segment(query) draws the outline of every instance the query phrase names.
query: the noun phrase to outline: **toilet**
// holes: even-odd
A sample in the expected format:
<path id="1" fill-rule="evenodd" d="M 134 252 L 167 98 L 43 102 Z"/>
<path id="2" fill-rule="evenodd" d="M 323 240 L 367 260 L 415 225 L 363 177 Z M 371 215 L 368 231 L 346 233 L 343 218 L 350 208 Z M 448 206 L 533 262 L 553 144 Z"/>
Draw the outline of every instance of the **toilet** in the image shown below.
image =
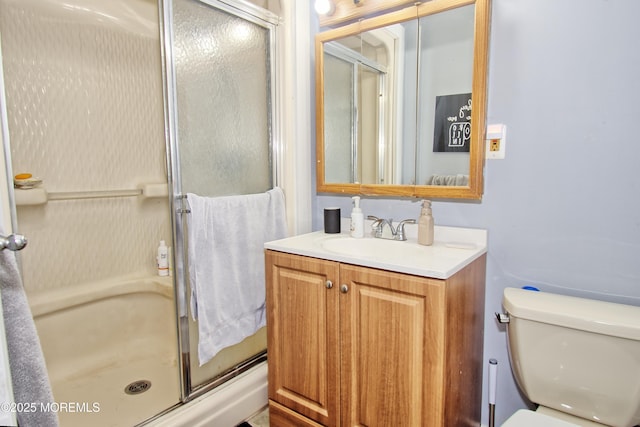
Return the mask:
<path id="1" fill-rule="evenodd" d="M 508 287 L 504 292 L 502 303 L 507 315 L 499 315 L 499 321 L 506 323 L 511 368 L 521 391 L 538 406 L 536 411 L 518 410 L 501 427 L 600 427 L 604 426 L 631 427 L 640 424 L 640 307 L 612 303 Z"/>

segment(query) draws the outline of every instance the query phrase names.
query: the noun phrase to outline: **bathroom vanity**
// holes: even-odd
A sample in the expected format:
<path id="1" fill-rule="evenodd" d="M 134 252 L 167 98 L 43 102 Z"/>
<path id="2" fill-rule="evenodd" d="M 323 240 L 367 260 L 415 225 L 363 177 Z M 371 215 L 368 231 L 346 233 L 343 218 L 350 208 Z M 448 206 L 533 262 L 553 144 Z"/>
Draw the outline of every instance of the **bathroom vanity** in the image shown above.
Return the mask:
<path id="1" fill-rule="evenodd" d="M 408 240 L 403 242 L 372 238 L 354 239 L 345 234 L 311 233 L 265 244 L 266 266 L 270 423 L 274 426 L 351 426 L 355 425 L 434 426 L 480 426 L 486 247 L 486 231 L 436 226 L 434 246 L 417 245 L 414 227 L 407 226 Z"/>

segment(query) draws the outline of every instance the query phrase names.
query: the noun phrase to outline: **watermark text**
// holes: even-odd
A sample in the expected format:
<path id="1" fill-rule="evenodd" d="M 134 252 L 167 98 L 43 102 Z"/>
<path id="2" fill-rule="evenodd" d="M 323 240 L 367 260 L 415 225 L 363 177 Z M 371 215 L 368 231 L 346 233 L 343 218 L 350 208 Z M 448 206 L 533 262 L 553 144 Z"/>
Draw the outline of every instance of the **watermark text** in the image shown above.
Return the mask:
<path id="1" fill-rule="evenodd" d="M 0 402 L 0 412 L 23 413 L 48 412 L 61 413 L 96 413 L 100 412 L 100 404 L 97 402 Z"/>

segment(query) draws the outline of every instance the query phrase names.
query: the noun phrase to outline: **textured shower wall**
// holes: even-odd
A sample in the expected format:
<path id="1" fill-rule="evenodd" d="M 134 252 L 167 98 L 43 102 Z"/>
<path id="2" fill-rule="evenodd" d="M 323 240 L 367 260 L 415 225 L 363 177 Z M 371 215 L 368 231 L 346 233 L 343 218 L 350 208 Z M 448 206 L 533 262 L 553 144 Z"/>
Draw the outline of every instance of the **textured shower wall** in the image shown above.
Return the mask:
<path id="1" fill-rule="evenodd" d="M 89 11 L 48 2 L 2 0 L 0 4 L 0 24 L 10 135 L 13 173 L 29 172 L 43 179 L 47 192 L 135 189 L 140 183 L 166 183 L 164 124 L 160 49 L 157 8 L 153 2 L 138 0 L 128 2 L 132 7 L 123 8 L 121 2 L 113 3 L 112 10 Z M 22 254 L 24 282 L 29 292 L 91 282 L 115 276 L 154 272 L 155 252 L 160 239 L 171 240 L 167 200 L 130 197 L 86 200 L 50 201 L 45 205 L 18 207 L 18 231 L 29 238 L 29 246 Z"/>

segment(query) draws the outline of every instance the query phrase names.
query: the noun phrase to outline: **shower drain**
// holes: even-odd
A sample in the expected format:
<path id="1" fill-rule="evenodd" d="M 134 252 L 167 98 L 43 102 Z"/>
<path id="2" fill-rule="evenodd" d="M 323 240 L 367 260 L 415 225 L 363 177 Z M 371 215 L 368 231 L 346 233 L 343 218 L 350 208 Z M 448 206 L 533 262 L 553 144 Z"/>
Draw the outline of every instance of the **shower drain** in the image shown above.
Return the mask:
<path id="1" fill-rule="evenodd" d="M 133 395 L 142 393 L 150 389 L 151 385 L 151 382 L 147 380 L 138 380 L 127 385 L 124 390 L 126 394 Z"/>

